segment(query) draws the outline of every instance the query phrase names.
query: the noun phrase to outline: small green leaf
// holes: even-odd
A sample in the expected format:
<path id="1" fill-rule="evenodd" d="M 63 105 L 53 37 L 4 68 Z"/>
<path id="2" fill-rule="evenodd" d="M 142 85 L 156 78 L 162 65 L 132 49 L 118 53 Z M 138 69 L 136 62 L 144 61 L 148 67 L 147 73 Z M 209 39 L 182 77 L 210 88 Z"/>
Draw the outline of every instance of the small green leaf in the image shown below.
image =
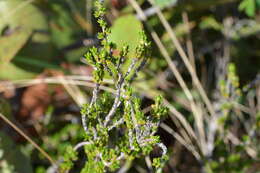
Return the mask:
<path id="1" fill-rule="evenodd" d="M 10 35 L 4 36 L 5 37 L 0 37 L 0 63 L 7 63 L 11 61 L 11 60 L 18 52 L 24 45 L 27 41 L 31 34 L 31 31 L 29 30 L 26 31 L 20 30 L 16 32 L 15 32 Z"/>
<path id="2" fill-rule="evenodd" d="M 200 28 L 203 29 L 213 29 L 219 31 L 221 31 L 222 27 L 223 28 L 222 24 L 217 21 L 213 16 L 209 16 L 205 18 L 204 18 L 200 24 L 199 25 Z"/>
<path id="3" fill-rule="evenodd" d="M 30 3 L 26 3 L 25 1 L 17 0 L 1 0 L 0 3 L 0 32 L 2 32 L 4 28 L 6 28 L 7 25 L 11 30 L 22 29 L 22 31 L 27 32 L 28 30 L 32 30 L 35 31 L 32 38 L 33 41 L 41 43 L 45 42 L 49 40 L 49 36 L 43 32 L 38 32 L 41 31 L 46 31 L 48 28 L 48 24 L 43 14 L 35 6 Z"/>
<path id="4" fill-rule="evenodd" d="M 35 73 L 29 72 L 22 69 L 11 63 L 2 63 L 4 64 L 0 64 L 0 79 L 9 80 L 27 79 L 29 79 L 35 77 L 36 75 Z"/>
<path id="5" fill-rule="evenodd" d="M 155 4 L 162 8 L 165 7 L 169 6 L 170 5 L 174 4 L 178 1 L 176 0 L 155 0 Z"/>
<path id="6" fill-rule="evenodd" d="M 15 62 L 17 58 L 17 55 L 25 57 L 29 60 L 34 59 L 41 60 L 46 62 L 51 56 L 52 52 L 52 47 L 50 42 L 50 35 L 46 32 L 48 32 L 48 24 L 46 19 L 43 13 L 31 3 L 21 0 L 0 0 L 0 32 L 4 34 L 0 40 L 1 47 L 0 50 L 0 79 L 19 79 L 18 76 L 23 77 L 32 77 L 31 72 L 42 72 L 43 68 L 36 67 L 32 66 L 25 66 L 22 64 Z M 9 69 L 15 70 L 14 72 L 7 70 Z M 9 32 L 7 34 L 5 30 Z M 6 63 L 1 63 L 4 61 Z M 11 72 L 14 74 L 9 74 Z"/>
<path id="7" fill-rule="evenodd" d="M 244 11 L 248 16 L 253 17 L 255 14 L 256 8 L 256 4 L 255 0 L 244 0 L 240 3 L 239 8 L 239 10 L 242 11 Z"/>
<path id="8" fill-rule="evenodd" d="M 123 48 L 125 45 L 129 45 L 129 56 L 134 56 L 135 52 L 135 48 L 139 45 L 140 39 L 140 33 L 142 30 L 142 25 L 140 21 L 133 15 L 127 15 L 118 18 L 113 25 L 111 29 L 111 33 L 108 38 L 110 40 L 109 41 L 113 42 L 118 46 L 119 50 Z"/>

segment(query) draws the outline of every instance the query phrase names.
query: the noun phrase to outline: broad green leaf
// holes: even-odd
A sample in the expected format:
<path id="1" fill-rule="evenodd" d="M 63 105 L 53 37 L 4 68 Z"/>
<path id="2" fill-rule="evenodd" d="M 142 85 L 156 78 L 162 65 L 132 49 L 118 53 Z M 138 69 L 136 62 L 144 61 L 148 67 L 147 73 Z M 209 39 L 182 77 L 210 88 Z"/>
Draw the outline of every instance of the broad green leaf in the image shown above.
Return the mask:
<path id="1" fill-rule="evenodd" d="M 6 36 L 0 37 L 0 63 L 7 63 L 11 61 L 11 60 L 18 52 L 24 45 L 27 41 L 31 34 L 31 31 L 18 30 L 18 31 Z"/>
<path id="2" fill-rule="evenodd" d="M 50 42 L 50 37 L 48 33 L 48 24 L 46 19 L 42 12 L 37 8 L 33 5 L 31 1 L 15 0 L 0 0 L 0 31 L 3 35 L 0 39 L 1 46 L 0 51 L 0 62 L 6 62 L 0 64 L 0 79 L 18 79 L 32 77 L 35 75 L 32 72 L 40 72 L 43 70 L 38 67 L 20 65 L 19 63 L 15 62 L 17 55 L 26 57 L 29 61 L 33 59 L 36 59 L 40 61 L 45 62 L 51 57 L 52 49 Z"/>
<path id="3" fill-rule="evenodd" d="M 54 12 L 53 16 L 51 19 L 50 31 L 51 31 L 52 40 L 54 43 L 58 48 L 62 48 L 76 41 L 75 39 L 74 41 L 73 35 L 75 32 L 75 30 L 79 30 L 78 29 L 75 22 L 71 16 L 68 10 L 65 9 L 61 4 L 51 3 L 51 7 Z"/>
<path id="4" fill-rule="evenodd" d="M 17 56 L 14 61 L 14 64 L 23 64 L 25 66 L 33 66 L 37 68 L 44 68 L 57 69 L 61 69 L 60 66 L 56 65 L 55 64 L 46 62 L 41 60 L 35 59 L 28 59 L 27 57 Z"/>
<path id="5" fill-rule="evenodd" d="M 4 28 L 8 26 L 10 30 L 16 30 L 20 28 L 27 32 L 26 30 L 32 30 L 35 32 L 33 36 L 32 40 L 36 42 L 44 42 L 49 41 L 49 37 L 43 32 L 46 32 L 48 28 L 48 24 L 44 16 L 39 9 L 38 9 L 30 3 L 29 2 L 31 1 L 11 0 L 1 0 L 0 3 L 0 32 L 2 32 Z"/>
<path id="6" fill-rule="evenodd" d="M 260 0 L 256 0 L 256 4 L 257 8 L 260 8 Z"/>
<path id="7" fill-rule="evenodd" d="M 3 153 L 2 154 L 2 158 L 1 156 L 0 163 L 4 160 L 7 164 L 12 166 L 14 171 L 14 173 L 31 173 L 33 172 L 30 163 L 29 159 L 23 154 L 12 140 L 8 136 L 1 132 L 0 133 L 0 148 Z"/>
<path id="8" fill-rule="evenodd" d="M 217 21 L 213 16 L 210 16 L 203 18 L 202 22 L 199 24 L 199 27 L 202 29 L 213 29 L 219 31 L 221 31 L 222 27 L 223 28 L 222 24 Z"/>
<path id="9" fill-rule="evenodd" d="M 140 35 L 141 30 L 142 32 L 142 25 L 140 21 L 133 15 L 127 15 L 120 17 L 116 20 L 111 29 L 111 33 L 109 36 L 109 41 L 116 43 L 119 49 L 123 47 L 125 45 L 129 45 L 129 56 L 134 56 L 135 49 L 139 43 Z"/>
<path id="10" fill-rule="evenodd" d="M 255 0 L 244 0 L 240 3 L 239 8 L 239 10 L 244 11 L 245 11 L 246 14 L 251 17 L 255 15 L 256 8 L 256 4 Z"/>
<path id="11" fill-rule="evenodd" d="M 175 4 L 177 1 L 178 0 L 155 0 L 155 4 L 162 8 L 165 7 L 167 7 L 169 5 Z"/>
<path id="12" fill-rule="evenodd" d="M 18 67 L 12 63 L 2 63 L 4 64 L 0 64 L 0 79 L 9 80 L 10 80 L 27 79 L 32 78 L 36 76 L 36 74 L 25 70 L 19 67 Z"/>
<path id="13" fill-rule="evenodd" d="M 49 29 L 47 21 L 45 17 L 42 12 L 31 3 L 28 3 L 31 1 L 15 0 L 2 0 L 0 3 L 0 33 L 4 28 L 9 27 L 10 30 L 14 30 L 21 29 L 25 32 L 27 32 L 27 30 L 31 30 L 33 32 L 30 40 L 19 53 L 19 55 L 25 56 L 29 58 L 33 58 L 46 59 L 50 57 L 51 53 L 50 40 L 50 36 L 48 32 Z"/>

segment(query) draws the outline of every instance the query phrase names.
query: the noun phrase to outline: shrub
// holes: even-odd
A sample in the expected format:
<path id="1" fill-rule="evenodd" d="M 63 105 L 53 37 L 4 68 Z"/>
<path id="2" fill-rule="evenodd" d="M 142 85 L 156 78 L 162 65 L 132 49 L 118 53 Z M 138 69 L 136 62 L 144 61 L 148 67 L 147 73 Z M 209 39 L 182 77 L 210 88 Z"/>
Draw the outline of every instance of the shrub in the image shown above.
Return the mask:
<path id="1" fill-rule="evenodd" d="M 116 45 L 108 41 L 108 36 L 110 32 L 104 19 L 105 11 L 102 2 L 96 1 L 94 6 L 96 7 L 95 16 L 101 28 L 101 32 L 97 35 L 101 43 L 101 48 L 92 47 L 85 55 L 86 60 L 94 69 L 93 73 L 94 79 L 96 83 L 90 103 L 83 106 L 81 111 L 83 127 L 85 131 L 85 140 L 74 147 L 69 147 L 64 157 L 64 161 L 61 166 L 61 171 L 65 172 L 69 170 L 73 167 L 73 161 L 77 161 L 77 150 L 84 146 L 85 152 L 87 159 L 81 172 L 85 173 L 89 173 L 93 172 L 98 173 L 106 172 L 106 170 L 113 171 L 121 167 L 123 161 L 131 161 L 142 156 L 148 155 L 156 145 L 161 149 L 161 157 L 153 159 L 153 166 L 156 168 L 157 172 L 161 172 L 163 164 L 167 159 L 167 148 L 160 141 L 159 136 L 154 135 L 157 131 L 160 121 L 167 113 L 168 109 L 162 106 L 162 97 L 157 97 L 148 116 L 141 109 L 141 100 L 135 95 L 131 86 L 131 82 L 137 77 L 137 73 L 142 69 L 150 55 L 150 44 L 144 32 L 140 33 L 140 43 L 135 50 L 135 57 L 128 57 L 129 50 L 127 45 L 121 49 L 119 55 L 115 55 Z M 101 93 L 100 88 L 106 75 L 113 78 L 115 90 L 114 95 L 106 92 Z M 132 61 L 125 71 L 123 66 L 127 60 Z"/>

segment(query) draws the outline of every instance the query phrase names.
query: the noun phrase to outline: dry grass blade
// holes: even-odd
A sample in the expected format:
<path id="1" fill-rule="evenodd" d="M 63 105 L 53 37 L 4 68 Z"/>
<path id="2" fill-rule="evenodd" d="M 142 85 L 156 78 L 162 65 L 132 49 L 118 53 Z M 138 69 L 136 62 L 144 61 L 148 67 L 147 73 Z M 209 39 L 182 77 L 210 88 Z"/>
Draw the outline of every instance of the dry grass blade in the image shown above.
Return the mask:
<path id="1" fill-rule="evenodd" d="M 42 81 L 44 82 L 50 80 L 54 80 L 52 81 L 59 79 L 56 77 L 46 77 L 48 78 L 37 79 L 31 80 L 33 79 L 25 79 L 12 81 L 12 83 L 16 84 L 17 82 L 17 84 L 22 83 L 32 83 L 34 82 L 39 83 L 37 82 Z M 93 77 L 91 76 L 87 76 L 83 75 L 85 76 L 77 75 L 70 75 L 66 76 L 62 76 L 66 79 L 74 80 L 75 82 L 75 80 L 86 81 L 94 81 Z M 104 79 L 104 82 L 108 84 L 113 84 L 113 81 L 109 79 Z"/>
<path id="2" fill-rule="evenodd" d="M 161 122 L 160 127 L 170 134 L 179 142 L 191 152 L 198 161 L 202 160 L 201 159 L 200 155 L 199 154 L 196 150 L 194 146 L 188 143 L 177 133 L 173 130 L 170 128 L 172 127 L 170 127 L 164 123 L 162 123 Z"/>
<path id="3" fill-rule="evenodd" d="M 194 53 L 193 46 L 191 38 L 191 33 L 189 24 L 189 20 L 187 12 L 183 12 L 182 15 L 183 20 L 186 26 L 187 34 L 188 32 L 186 44 L 187 48 L 188 56 L 191 63 L 196 74 L 195 54 L 194 56 Z"/>
<path id="4" fill-rule="evenodd" d="M 181 87 L 182 88 L 190 103 L 193 114 L 194 114 L 199 131 L 199 137 L 197 137 L 194 133 L 191 127 L 189 128 L 187 122 L 183 116 L 178 116 L 178 118 L 183 124 L 186 129 L 195 138 L 198 143 L 198 144 L 202 150 L 205 148 L 206 142 L 204 131 L 203 119 L 200 109 L 198 109 L 199 106 L 195 104 L 193 97 L 185 82 L 180 73 L 177 69 L 176 65 L 173 63 L 165 47 L 162 43 L 157 33 L 146 23 L 151 33 L 151 35 L 153 39 L 159 48 L 163 56 L 166 60 L 169 66 L 176 78 Z M 142 19 L 142 20 L 146 21 L 146 17 L 139 5 L 135 0 L 129 0 L 130 3 L 134 8 Z M 171 109 L 174 111 L 174 115 L 179 115 L 177 114 L 176 113 L 177 109 Z M 197 141 L 198 139 L 199 138 L 199 141 Z"/>
<path id="5" fill-rule="evenodd" d="M 178 82 L 182 88 L 185 94 L 189 100 L 191 105 L 193 105 L 193 108 L 196 107 L 194 101 L 193 97 L 184 80 L 181 75 L 177 69 L 176 65 L 172 62 L 171 58 L 166 49 L 162 43 L 157 33 L 150 27 L 149 26 L 151 34 L 151 35 L 153 39 L 158 47 L 163 56 L 167 62 L 169 66 L 176 78 Z M 135 0 L 129 0 L 129 1 L 134 8 L 137 12 L 137 13 L 141 13 L 138 15 L 141 16 L 146 20 L 146 16 L 144 14 L 142 10 L 138 4 Z M 195 112 L 197 112 L 196 110 Z"/>
<path id="6" fill-rule="evenodd" d="M 192 145 L 194 145 L 194 149 L 196 145 L 197 147 L 196 143 L 194 144 L 193 144 L 194 140 L 193 142 L 192 140 L 189 136 L 185 129 L 185 127 L 184 129 L 181 123 L 177 118 L 175 115 L 171 114 L 170 113 L 170 117 L 175 124 L 179 132 L 179 133 L 188 144 Z"/>
<path id="7" fill-rule="evenodd" d="M 195 139 L 197 139 L 197 137 L 194 132 L 191 126 L 190 125 L 181 113 L 175 109 L 175 107 L 170 104 L 167 100 L 164 100 L 164 104 L 169 108 L 170 112 L 172 112 L 177 119 L 181 122 L 185 129 L 187 131 L 189 135 Z"/>
<path id="8" fill-rule="evenodd" d="M 62 84 L 62 82 L 57 78 L 59 77 L 47 77 L 49 78 L 26 80 L 19 80 L 11 82 L 4 82 L 6 81 L 0 82 L 0 93 L 5 91 L 5 90 L 17 88 L 21 88 L 39 84 L 43 83 L 54 84 Z M 90 81 L 93 81 L 92 77 L 80 76 L 64 76 L 64 80 L 63 83 L 74 85 L 83 86 L 85 86 L 93 88 L 95 87 L 95 84 Z M 100 89 L 113 93 L 115 92 L 115 90 L 109 87 L 105 86 L 100 86 Z M 107 80 L 105 80 L 106 83 L 111 84 L 112 82 L 113 81 Z"/>
<path id="9" fill-rule="evenodd" d="M 41 153 L 42 153 L 45 158 L 47 158 L 52 165 L 55 165 L 56 163 L 47 152 L 46 152 L 37 144 L 28 136 L 13 123 L 9 120 L 1 113 L 0 112 L 0 117 L 9 125 L 22 136 L 30 143 Z"/>
<path id="10" fill-rule="evenodd" d="M 74 84 L 73 80 L 70 80 L 71 84 L 69 84 L 67 83 L 65 78 L 63 76 L 59 76 L 58 79 L 62 84 L 66 90 L 73 99 L 77 104 L 78 105 L 80 106 L 86 103 L 86 101 L 85 97 L 80 90 L 78 86 Z"/>
<path id="11" fill-rule="evenodd" d="M 228 139 L 235 145 L 242 145 L 242 143 L 234 134 L 229 131 L 227 134 L 226 138 L 227 136 L 227 140 Z M 247 154 L 251 157 L 255 159 L 257 159 L 258 155 L 257 157 L 257 151 L 250 147 L 246 147 L 245 149 L 246 149 Z"/>
<path id="12" fill-rule="evenodd" d="M 150 156 L 146 156 L 145 159 L 145 161 L 150 173 L 151 173 L 155 172 L 153 171 L 152 162 Z"/>
<path id="13" fill-rule="evenodd" d="M 187 56 L 181 45 L 176 36 L 170 25 L 162 13 L 160 9 L 161 8 L 156 8 L 157 10 L 157 14 L 162 23 L 166 30 L 169 34 L 172 41 L 180 55 L 191 76 L 193 81 L 206 105 L 211 115 L 214 116 L 215 112 L 211 103 L 208 97 L 197 76 L 195 70 L 191 64 L 188 57 Z M 154 6 L 155 6 L 154 0 L 149 0 L 150 3 Z"/>

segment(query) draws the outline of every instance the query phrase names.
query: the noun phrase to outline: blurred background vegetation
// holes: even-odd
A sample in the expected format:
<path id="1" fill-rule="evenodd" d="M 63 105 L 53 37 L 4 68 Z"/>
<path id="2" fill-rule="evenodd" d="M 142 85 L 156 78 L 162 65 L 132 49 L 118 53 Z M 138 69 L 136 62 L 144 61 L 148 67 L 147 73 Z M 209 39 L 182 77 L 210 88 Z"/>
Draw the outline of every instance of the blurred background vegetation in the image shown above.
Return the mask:
<path id="1" fill-rule="evenodd" d="M 152 42 L 153 47 L 152 57 L 144 70 L 133 84 L 136 91 L 141 98 L 144 111 L 149 110 L 152 103 L 151 98 L 161 93 L 165 98 L 164 102 L 170 109 L 170 116 L 161 123 L 161 127 L 158 133 L 168 148 L 169 159 L 164 168 L 164 173 L 196 173 L 200 172 L 211 173 L 255 173 L 260 172 L 260 49 L 260 0 L 106 0 L 105 4 L 108 9 L 106 19 L 110 25 L 112 32 L 109 39 L 122 47 L 125 43 L 130 44 L 130 52 L 134 49 L 138 42 L 138 34 L 143 28 Z M 66 146 L 76 144 L 83 139 L 83 130 L 80 119 L 80 106 L 88 101 L 94 86 L 91 75 L 92 68 L 87 65 L 82 57 L 92 45 L 98 47 L 99 43 L 96 34 L 100 30 L 93 16 L 93 0 L 0 0 L 0 114 L 11 121 L 34 141 L 54 160 L 59 160 L 64 155 Z M 51 162 L 29 142 L 19 134 L 7 123 L 1 119 L 0 124 L 0 172 L 7 173 L 34 173 L 52 172 Z M 128 172 L 153 172 L 149 163 L 156 153 L 136 160 L 128 166 Z M 77 172 L 86 159 L 83 154 L 82 159 L 76 163 L 72 172 Z M 102 89 L 108 92 L 112 91 L 109 78 Z"/>

